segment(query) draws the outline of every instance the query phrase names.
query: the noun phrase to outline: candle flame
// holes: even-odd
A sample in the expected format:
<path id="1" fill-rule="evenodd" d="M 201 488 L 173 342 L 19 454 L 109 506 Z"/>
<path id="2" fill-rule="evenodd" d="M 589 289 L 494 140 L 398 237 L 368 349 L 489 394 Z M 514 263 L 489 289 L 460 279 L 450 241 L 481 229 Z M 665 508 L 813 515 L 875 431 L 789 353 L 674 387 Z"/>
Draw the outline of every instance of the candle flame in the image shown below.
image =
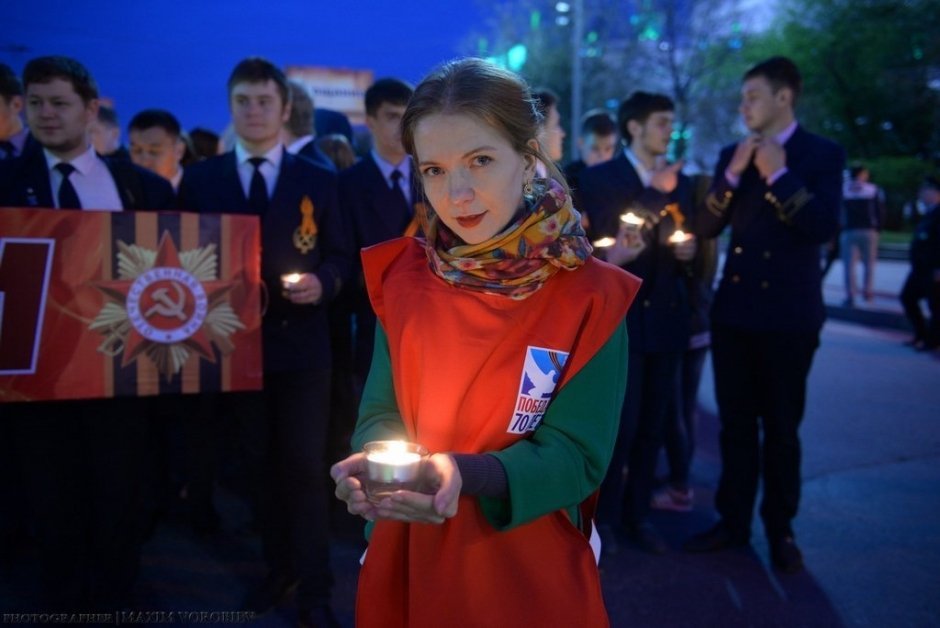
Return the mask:
<path id="1" fill-rule="evenodd" d="M 677 229 L 669 238 L 669 242 L 674 243 L 682 243 L 689 239 L 689 236 L 679 229 Z"/>
<path id="2" fill-rule="evenodd" d="M 282 275 L 282 281 L 288 284 L 294 284 L 300 281 L 301 275 L 298 273 L 292 273 L 288 274 Z"/>
<path id="3" fill-rule="evenodd" d="M 613 246 L 616 242 L 615 238 L 609 237 L 603 237 L 593 242 L 593 246 L 600 248 L 607 248 Z"/>
<path id="4" fill-rule="evenodd" d="M 625 223 L 631 225 L 635 225 L 639 226 L 644 224 L 644 219 L 633 212 L 630 211 L 620 216 L 620 220 Z"/>

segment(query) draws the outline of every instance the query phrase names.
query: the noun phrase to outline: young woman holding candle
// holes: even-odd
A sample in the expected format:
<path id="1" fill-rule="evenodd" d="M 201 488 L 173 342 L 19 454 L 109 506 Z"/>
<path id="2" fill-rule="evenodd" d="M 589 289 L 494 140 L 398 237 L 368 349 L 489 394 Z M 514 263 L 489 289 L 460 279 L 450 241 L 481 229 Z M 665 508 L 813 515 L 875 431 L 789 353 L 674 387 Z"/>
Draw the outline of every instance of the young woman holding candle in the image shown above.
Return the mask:
<path id="1" fill-rule="evenodd" d="M 535 141 L 540 116 L 522 79 L 481 60 L 469 59 L 448 63 L 419 84 L 402 120 L 403 143 L 413 158 L 430 206 L 424 241 L 405 237 L 363 251 L 363 262 L 368 291 L 379 321 L 372 367 L 364 392 L 352 448 L 377 440 L 402 439 L 420 444 L 432 452 L 423 465 L 424 492 L 398 491 L 372 505 L 364 492 L 365 454 L 357 453 L 332 467 L 338 497 L 347 502 L 349 511 L 374 522 L 358 588 L 357 625 L 391 627 L 529 625 L 608 626 L 590 537 L 592 497 L 603 479 L 615 440 L 624 393 L 627 344 L 624 317 L 640 282 L 624 271 L 594 259 L 563 179 Z M 545 162 L 551 178 L 535 179 L 536 162 Z"/>

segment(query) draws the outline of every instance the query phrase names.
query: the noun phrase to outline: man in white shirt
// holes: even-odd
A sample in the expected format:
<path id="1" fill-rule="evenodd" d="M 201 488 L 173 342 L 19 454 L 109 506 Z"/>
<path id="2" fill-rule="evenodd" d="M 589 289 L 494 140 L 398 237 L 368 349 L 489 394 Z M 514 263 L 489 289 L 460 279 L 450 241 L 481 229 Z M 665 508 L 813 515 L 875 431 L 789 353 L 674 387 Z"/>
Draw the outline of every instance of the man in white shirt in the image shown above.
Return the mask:
<path id="1" fill-rule="evenodd" d="M 319 149 L 315 142 L 314 119 L 315 108 L 313 100 L 308 91 L 306 86 L 295 80 L 289 80 L 289 84 L 291 103 L 290 114 L 283 126 L 284 142 L 287 152 L 303 156 L 318 165 L 334 172 L 336 167 L 326 154 Z"/>
<path id="2" fill-rule="evenodd" d="M 21 115 L 24 105 L 22 86 L 18 78 L 11 68 L 5 64 L 0 63 L 0 160 L 15 158 L 22 154 L 30 138 L 28 130 L 22 122 Z"/>
<path id="3" fill-rule="evenodd" d="M 127 607 L 138 570 L 141 533 L 141 468 L 147 428 L 146 415 L 136 397 L 5 405 L 4 414 L 12 419 L 16 445 L 21 454 L 40 552 L 41 607 L 50 611 L 101 610 Z M 23 74 L 28 125 L 41 149 L 27 151 L 20 159 L 0 161 L 0 206 L 119 211 L 126 209 L 171 209 L 175 201 L 168 182 L 125 161 L 98 157 L 89 141 L 87 128 L 98 112 L 98 92 L 93 78 L 81 63 L 66 57 L 42 57 L 28 61 Z M 116 362 L 115 377 L 122 368 Z"/>

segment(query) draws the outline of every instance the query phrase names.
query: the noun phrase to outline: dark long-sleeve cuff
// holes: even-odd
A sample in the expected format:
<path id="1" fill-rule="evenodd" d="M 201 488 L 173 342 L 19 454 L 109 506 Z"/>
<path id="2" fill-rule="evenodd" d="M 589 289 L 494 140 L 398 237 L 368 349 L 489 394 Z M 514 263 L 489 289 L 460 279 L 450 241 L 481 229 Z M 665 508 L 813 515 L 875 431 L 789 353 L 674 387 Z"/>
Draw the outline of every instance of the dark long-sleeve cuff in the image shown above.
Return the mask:
<path id="1" fill-rule="evenodd" d="M 462 479 L 461 494 L 472 495 L 500 499 L 508 498 L 508 485 L 506 472 L 500 461 L 496 457 L 486 454 L 456 454 L 452 454 Z"/>

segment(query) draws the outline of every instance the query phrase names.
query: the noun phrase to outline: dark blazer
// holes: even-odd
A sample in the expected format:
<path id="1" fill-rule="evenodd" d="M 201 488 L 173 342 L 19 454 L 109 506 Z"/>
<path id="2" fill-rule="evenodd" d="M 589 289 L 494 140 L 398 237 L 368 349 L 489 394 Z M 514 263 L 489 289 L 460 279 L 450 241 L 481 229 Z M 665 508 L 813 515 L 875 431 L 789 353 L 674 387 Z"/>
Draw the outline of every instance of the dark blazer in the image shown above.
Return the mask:
<path id="1" fill-rule="evenodd" d="M 354 350 L 355 371 L 362 379 L 367 375 L 371 360 L 373 339 L 375 330 L 375 316 L 368 298 L 362 274 L 359 253 L 362 249 L 403 235 L 412 218 L 412 212 L 405 211 L 396 192 L 391 189 L 374 159 L 370 153 L 339 175 L 340 202 L 351 234 L 356 255 L 354 271 L 349 297 L 349 306 L 356 315 Z M 411 199 L 418 199 L 413 180 Z"/>
<path id="2" fill-rule="evenodd" d="M 369 154 L 339 174 L 339 189 L 341 204 L 344 211 L 350 220 L 352 237 L 357 251 L 402 235 L 412 219 L 412 212 L 404 212 L 396 201 L 396 193 L 391 189 L 371 154 Z M 412 182 L 411 191 L 411 199 L 417 199 L 415 188 Z"/>
<path id="3" fill-rule="evenodd" d="M 321 167 L 332 172 L 336 172 L 337 170 L 335 165 L 329 157 L 321 150 L 318 147 L 315 140 L 311 140 L 302 147 L 300 149 L 297 154 L 304 157 Z"/>
<path id="4" fill-rule="evenodd" d="M 350 277 L 351 249 L 339 213 L 336 189 L 336 175 L 285 151 L 269 208 L 261 218 L 262 246 L 261 275 L 267 290 L 268 305 L 263 321 L 264 363 L 266 371 L 329 368 L 331 363 L 326 305 Z M 237 171 L 236 155 L 233 151 L 186 167 L 180 189 L 180 201 L 183 209 L 205 213 L 251 214 Z M 280 275 L 293 272 L 312 272 L 321 280 L 324 293 L 323 300 L 315 305 L 295 305 L 282 296 Z M 318 230 L 316 246 L 304 254 L 293 244 L 293 234 L 301 222 L 301 205 L 305 197 L 312 201 L 314 208 L 313 216 Z"/>
<path id="5" fill-rule="evenodd" d="M 580 196 L 590 221 L 592 238 L 617 235 L 621 215 L 629 209 L 643 215 L 646 220 L 643 230 L 646 247 L 636 260 L 623 267 L 643 280 L 633 306 L 628 310 L 627 321 L 631 352 L 681 352 L 687 347 L 690 314 L 687 288 L 688 266 L 676 259 L 668 239 L 678 226 L 666 208 L 669 203 L 677 203 L 682 214 L 687 217 L 691 215 L 691 186 L 688 178 L 681 174 L 676 189 L 669 195 L 644 186 L 632 164 L 622 152 L 611 160 L 583 170 L 580 175 Z"/>
<path id="6" fill-rule="evenodd" d="M 737 189 L 731 187 L 724 174 L 736 145 L 726 146 L 721 152 L 710 190 L 697 216 L 695 230 L 701 237 L 716 237 L 726 226 L 731 225 L 731 236 L 726 259 L 712 312 L 712 323 L 755 331 L 819 331 L 825 318 L 821 288 L 820 245 L 829 241 L 836 232 L 842 193 L 842 174 L 845 164 L 844 150 L 836 144 L 799 127 L 785 144 L 787 172 L 769 187 L 752 164 L 743 172 Z"/>
<path id="7" fill-rule="evenodd" d="M 25 152 L 17 159 L 0 162 L 0 205 L 14 207 L 54 208 L 55 204 L 51 188 L 44 152 L 39 147 Z M 170 183 L 161 177 L 126 160 L 102 157 L 110 171 L 117 187 L 124 210 L 167 210 L 176 209 L 175 193 Z"/>
<path id="8" fill-rule="evenodd" d="M 563 169 L 563 173 L 571 191 L 572 203 L 576 210 L 583 215 L 584 214 L 583 201 L 580 194 L 581 183 L 580 178 L 581 173 L 588 167 L 583 160 L 579 159 L 567 164 Z"/>

